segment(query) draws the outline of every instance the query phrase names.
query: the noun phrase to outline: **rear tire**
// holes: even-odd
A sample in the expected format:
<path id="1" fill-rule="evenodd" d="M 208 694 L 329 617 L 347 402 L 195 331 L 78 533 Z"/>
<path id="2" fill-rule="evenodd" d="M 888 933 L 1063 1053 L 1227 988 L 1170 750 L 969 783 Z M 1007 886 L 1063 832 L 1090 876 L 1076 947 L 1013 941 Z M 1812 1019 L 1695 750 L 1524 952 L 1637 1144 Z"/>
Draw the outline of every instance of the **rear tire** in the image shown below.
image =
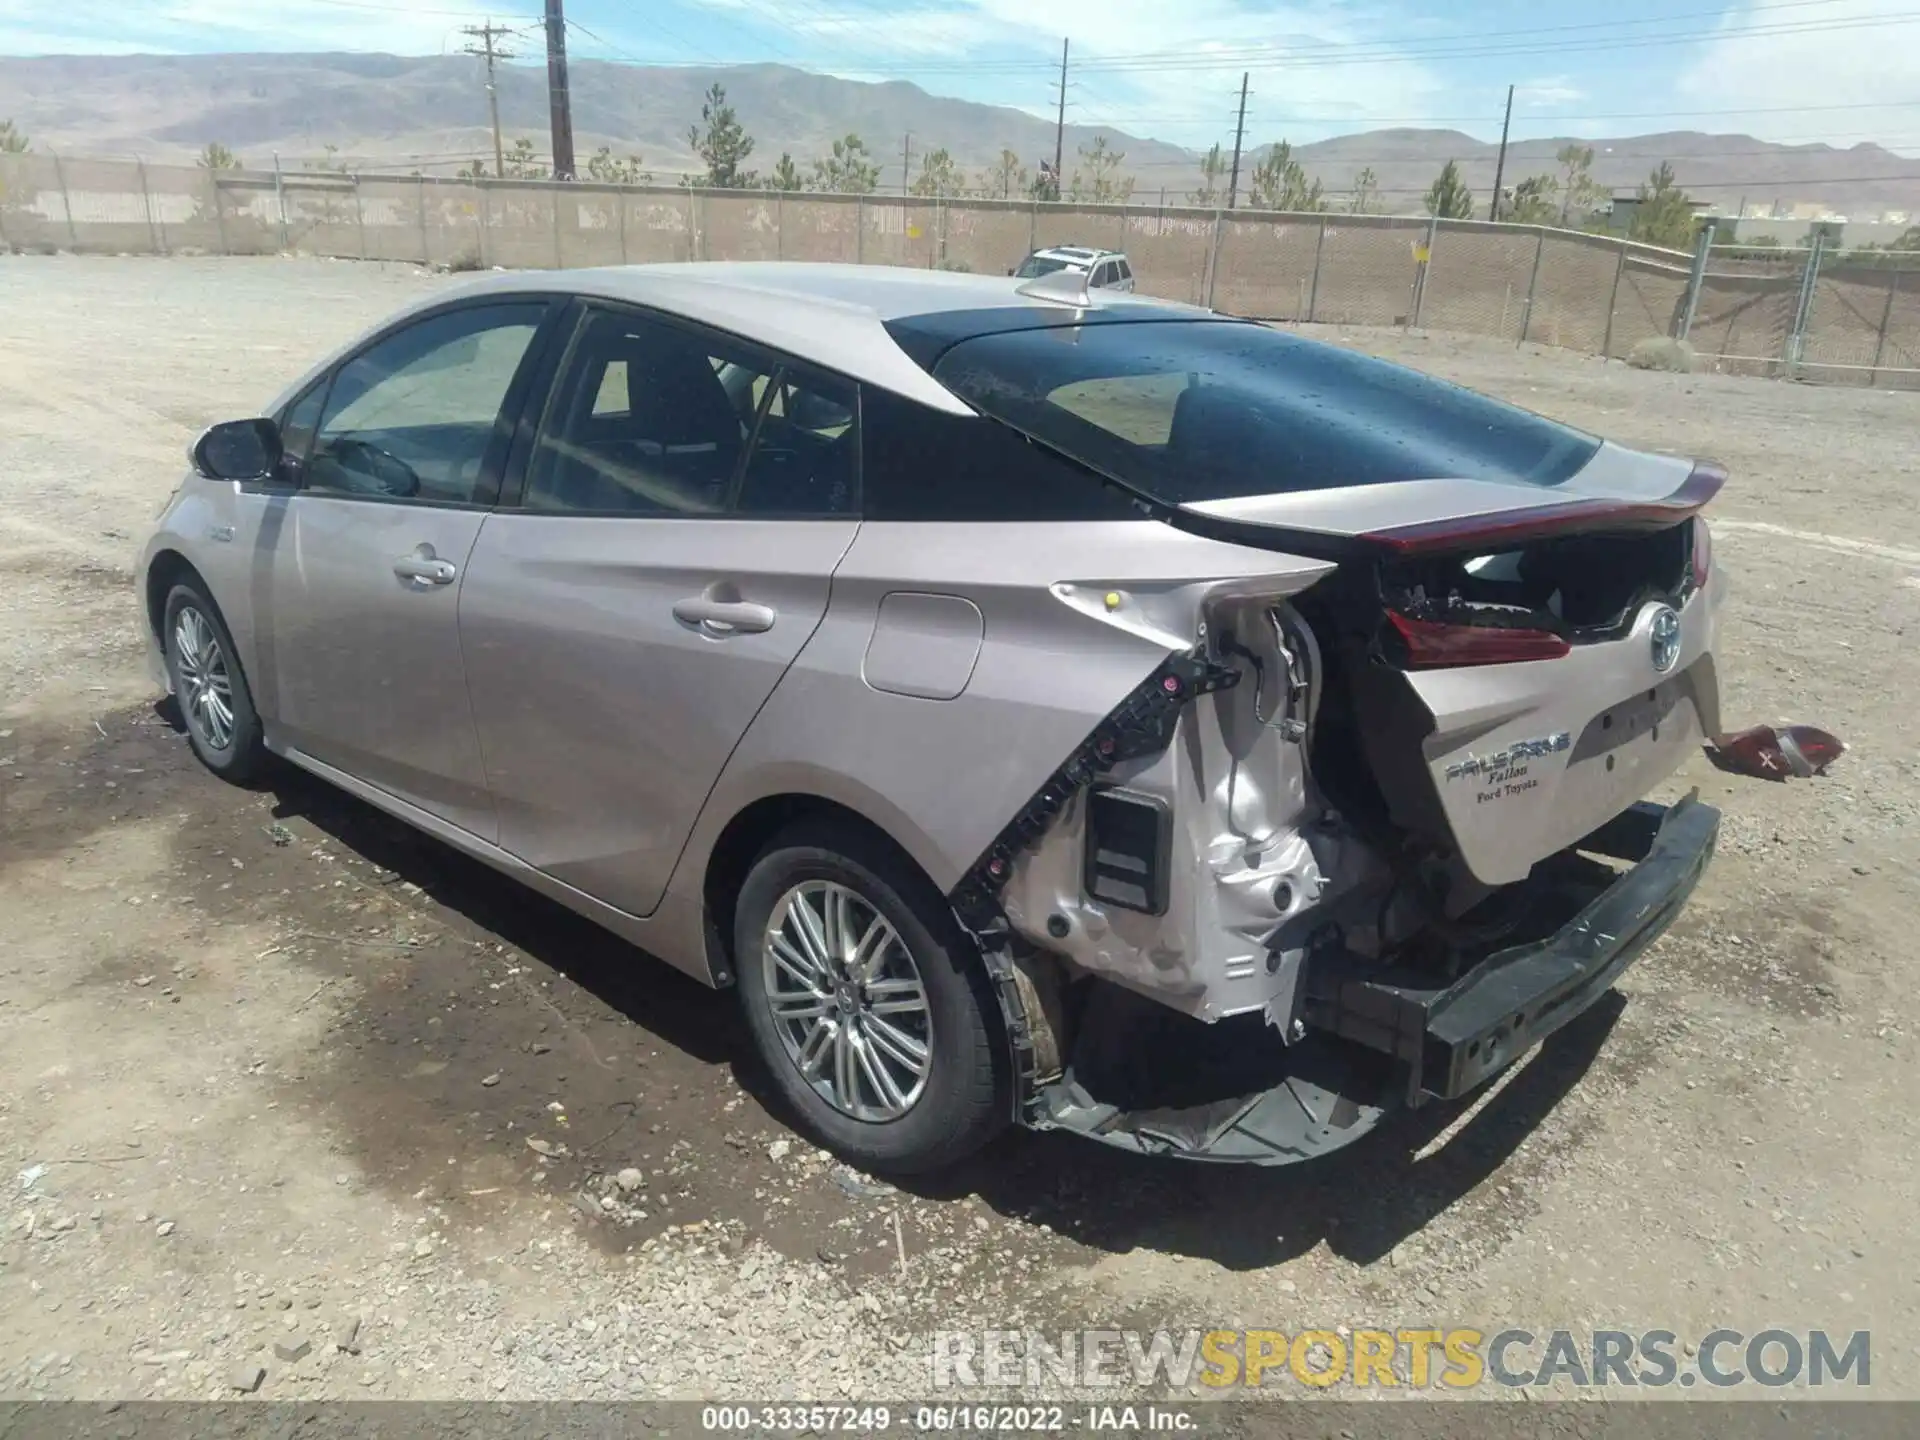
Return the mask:
<path id="1" fill-rule="evenodd" d="M 733 936 L 738 996 L 761 1059 L 807 1131 L 831 1150 L 868 1169 L 910 1174 L 948 1166 L 981 1148 L 1007 1124 L 1010 1108 L 1010 1064 L 996 1019 L 997 1005 L 976 950 L 933 885 L 904 858 L 855 825 L 814 821 L 782 831 L 754 863 L 737 898 Z"/>
<path id="2" fill-rule="evenodd" d="M 208 769 L 227 781 L 241 785 L 257 777 L 267 762 L 262 729 L 233 641 L 218 608 L 196 580 L 184 580 L 171 589 L 163 613 L 162 639 L 175 700 L 195 754 Z"/>

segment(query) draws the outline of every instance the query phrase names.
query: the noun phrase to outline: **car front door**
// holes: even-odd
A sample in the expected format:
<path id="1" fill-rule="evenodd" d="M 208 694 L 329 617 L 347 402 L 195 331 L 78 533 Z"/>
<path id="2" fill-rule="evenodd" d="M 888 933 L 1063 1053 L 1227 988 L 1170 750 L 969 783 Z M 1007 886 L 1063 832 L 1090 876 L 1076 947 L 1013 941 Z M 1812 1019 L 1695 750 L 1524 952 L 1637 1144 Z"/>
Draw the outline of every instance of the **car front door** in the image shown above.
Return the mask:
<path id="1" fill-rule="evenodd" d="M 262 534 L 269 613 L 255 622 L 272 647 L 263 669 L 272 690 L 276 731 L 293 748 L 484 838 L 494 839 L 496 827 L 466 689 L 456 612 L 469 553 L 493 503 L 510 442 L 516 379 L 551 304 L 543 300 L 501 300 L 449 308 L 391 330 L 334 369 L 308 452 L 289 465 L 297 485 Z"/>
<path id="2" fill-rule="evenodd" d="M 855 388 L 679 321 L 610 307 L 587 309 L 565 350 L 539 429 L 517 445 L 501 510 L 489 519 L 469 560 L 459 609 L 462 646 L 503 848 L 556 879 L 633 915 L 655 910 L 704 801 L 735 746 L 825 614 L 832 573 L 858 530 Z"/>

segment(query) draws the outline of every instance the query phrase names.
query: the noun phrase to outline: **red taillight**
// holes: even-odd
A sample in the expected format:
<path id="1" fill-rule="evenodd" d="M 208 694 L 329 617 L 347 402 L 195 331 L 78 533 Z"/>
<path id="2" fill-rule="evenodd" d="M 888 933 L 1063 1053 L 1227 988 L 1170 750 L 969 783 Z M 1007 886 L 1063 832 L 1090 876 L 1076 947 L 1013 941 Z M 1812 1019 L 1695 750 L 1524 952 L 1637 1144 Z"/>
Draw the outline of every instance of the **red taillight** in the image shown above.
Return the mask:
<path id="1" fill-rule="evenodd" d="M 1736 733 L 1715 737 L 1707 746 L 1708 757 L 1720 769 L 1757 778 L 1783 781 L 1792 776 L 1807 778 L 1824 774 L 1830 764 L 1846 752 L 1846 745 L 1830 733 L 1812 726 L 1792 724 L 1780 727 L 1760 725 Z"/>
<path id="2" fill-rule="evenodd" d="M 1417 619 L 1389 610 L 1386 616 L 1405 649 L 1404 666 L 1409 669 L 1463 667 L 1564 658 L 1571 648 L 1565 638 L 1544 630 L 1448 624 Z"/>
<path id="3" fill-rule="evenodd" d="M 1691 579 L 1693 588 L 1698 589 L 1704 586 L 1710 573 L 1711 547 L 1711 536 L 1708 524 L 1704 517 L 1696 516 L 1692 522 L 1692 540 Z"/>

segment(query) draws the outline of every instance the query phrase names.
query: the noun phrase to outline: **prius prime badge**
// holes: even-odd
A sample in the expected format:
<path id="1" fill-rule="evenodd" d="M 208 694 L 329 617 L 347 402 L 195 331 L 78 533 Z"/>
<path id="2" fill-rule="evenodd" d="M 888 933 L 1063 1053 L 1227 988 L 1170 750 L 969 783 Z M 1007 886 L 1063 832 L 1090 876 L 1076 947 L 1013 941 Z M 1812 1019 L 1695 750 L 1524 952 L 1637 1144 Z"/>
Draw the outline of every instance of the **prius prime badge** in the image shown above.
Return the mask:
<path id="1" fill-rule="evenodd" d="M 1677 661 L 1681 644 L 1681 630 L 1679 617 L 1672 607 L 1662 605 L 1655 612 L 1650 629 L 1651 658 L 1655 673 L 1667 673 Z"/>

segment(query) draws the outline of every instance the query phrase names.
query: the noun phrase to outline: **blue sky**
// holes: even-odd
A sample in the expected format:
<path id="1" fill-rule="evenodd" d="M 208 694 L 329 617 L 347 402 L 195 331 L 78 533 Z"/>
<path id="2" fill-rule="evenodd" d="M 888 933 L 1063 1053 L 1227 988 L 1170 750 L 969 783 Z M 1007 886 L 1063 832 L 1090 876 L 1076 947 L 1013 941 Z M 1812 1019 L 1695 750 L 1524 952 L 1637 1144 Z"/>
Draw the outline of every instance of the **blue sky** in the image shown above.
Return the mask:
<path id="1" fill-rule="evenodd" d="M 1626 134 L 1668 129 L 1739 131 L 1786 142 L 1879 143 L 1920 155 L 1920 5 L 1911 0 L 1611 0 L 1603 6 L 1559 0 L 1455 0 L 1446 7 L 1392 0 L 1089 0 L 1063 6 L 1005 0 L 569 0 L 570 52 L 579 57 L 673 63 L 775 61 L 862 79 L 909 79 L 932 91 L 1051 114 L 1063 21 L 1073 28 L 1068 117 L 1195 146 L 1229 139 L 1241 72 L 1252 70 L 1249 140 L 1310 139 L 1388 124 L 1445 126 L 1496 139 L 1506 85 L 1516 84 L 1515 135 Z M 537 15 L 537 0 L 95 0 L 0 0 L 0 53 L 355 49 L 431 54 L 458 44 L 457 26 L 484 17 L 524 23 Z"/>

